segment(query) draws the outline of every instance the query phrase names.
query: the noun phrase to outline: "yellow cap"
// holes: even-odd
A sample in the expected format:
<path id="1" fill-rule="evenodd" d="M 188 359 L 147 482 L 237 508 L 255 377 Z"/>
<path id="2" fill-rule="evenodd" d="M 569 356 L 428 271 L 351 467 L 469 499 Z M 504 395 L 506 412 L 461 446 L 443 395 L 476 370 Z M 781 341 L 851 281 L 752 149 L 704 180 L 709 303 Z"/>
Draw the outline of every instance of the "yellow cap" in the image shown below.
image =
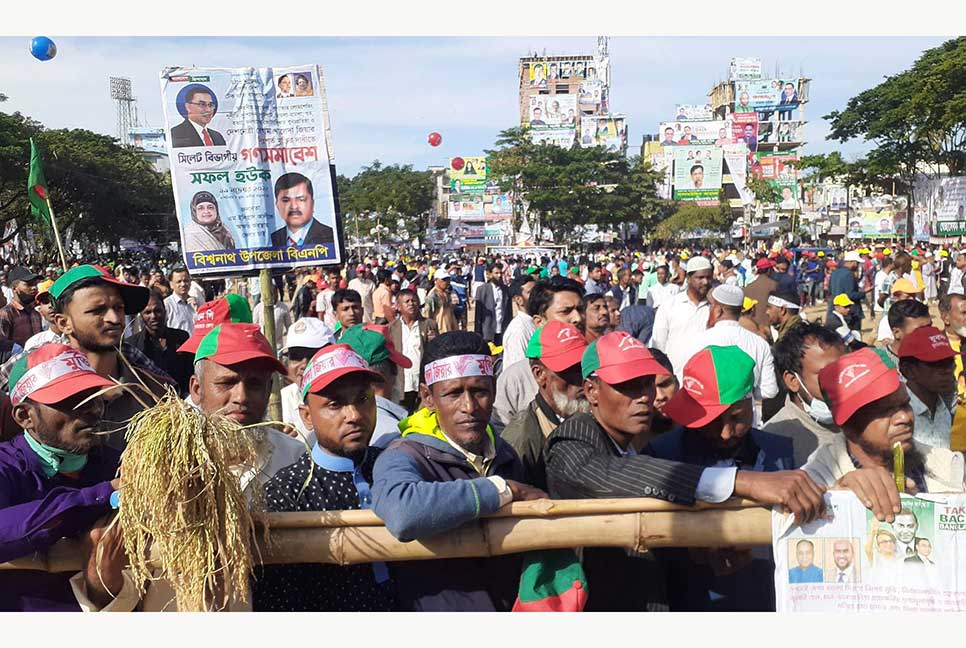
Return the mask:
<path id="1" fill-rule="evenodd" d="M 939 254 L 942 257 L 947 257 L 949 256 L 949 252 L 946 250 L 944 249 L 940 251 Z"/>
<path id="2" fill-rule="evenodd" d="M 884 255 L 891 255 L 892 253 L 892 252 L 891 248 L 886 248 L 883 252 Z"/>
<path id="3" fill-rule="evenodd" d="M 891 291 L 894 294 L 901 292 L 909 294 L 915 294 L 921 291 L 909 280 L 905 278 L 899 278 L 893 285 Z"/>
<path id="4" fill-rule="evenodd" d="M 819 251 L 817 254 L 818 257 L 824 257 L 825 255 L 824 251 Z"/>
<path id="5" fill-rule="evenodd" d="M 758 303 L 758 300 L 753 299 L 748 297 L 744 297 L 742 311 L 748 311 L 755 307 Z"/>
<path id="6" fill-rule="evenodd" d="M 854 303 L 848 296 L 847 294 L 843 293 L 836 296 L 833 300 L 833 304 L 837 306 L 842 306 L 844 307 L 853 305 Z"/>

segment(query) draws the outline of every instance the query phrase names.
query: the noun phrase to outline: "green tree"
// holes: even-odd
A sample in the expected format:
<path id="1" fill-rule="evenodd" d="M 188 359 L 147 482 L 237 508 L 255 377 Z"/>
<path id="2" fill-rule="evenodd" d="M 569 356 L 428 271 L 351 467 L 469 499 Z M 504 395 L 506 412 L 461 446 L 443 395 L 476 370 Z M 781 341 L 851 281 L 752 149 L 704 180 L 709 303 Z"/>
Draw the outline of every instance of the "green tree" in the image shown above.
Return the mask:
<path id="1" fill-rule="evenodd" d="M 435 199 L 435 184 L 430 171 L 415 171 L 411 165 L 398 165 L 384 166 L 376 159 L 372 164 L 364 168 L 351 179 L 341 176 L 337 177 L 337 185 L 340 195 L 340 203 L 343 214 L 352 214 L 346 221 L 346 230 L 348 234 L 366 236 L 383 219 L 389 220 L 380 224 L 393 227 L 399 217 L 412 224 L 407 228 L 412 233 L 420 234 L 426 231 L 428 216 Z"/>
<path id="2" fill-rule="evenodd" d="M 726 211 L 718 207 L 709 207 L 699 206 L 691 202 L 676 203 L 676 208 L 670 216 L 658 224 L 654 231 L 654 238 L 663 241 L 682 240 L 684 234 L 700 230 L 705 230 L 713 232 L 725 230 L 731 223 L 730 208 Z"/>

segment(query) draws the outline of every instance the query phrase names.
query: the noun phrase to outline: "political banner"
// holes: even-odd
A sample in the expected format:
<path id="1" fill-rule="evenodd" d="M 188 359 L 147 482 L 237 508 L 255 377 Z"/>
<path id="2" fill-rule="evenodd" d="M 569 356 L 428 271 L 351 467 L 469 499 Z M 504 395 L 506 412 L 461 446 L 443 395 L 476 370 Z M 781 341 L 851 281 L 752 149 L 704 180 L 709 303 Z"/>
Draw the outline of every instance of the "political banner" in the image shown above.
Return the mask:
<path id="1" fill-rule="evenodd" d="M 756 195 L 747 187 L 748 171 L 748 162 L 749 152 L 745 144 L 740 143 L 722 146 L 723 159 L 733 184 L 738 192 L 743 205 L 748 205 L 754 202 Z"/>
<path id="2" fill-rule="evenodd" d="M 678 147 L 674 149 L 674 176 L 673 199 L 678 200 L 698 201 L 717 200 L 722 184 L 722 148 L 713 146 L 703 147 Z"/>
<path id="3" fill-rule="evenodd" d="M 779 154 L 758 153 L 756 157 L 759 167 L 760 177 L 766 180 L 773 181 L 773 184 L 784 185 L 791 183 L 797 184 L 798 173 L 797 169 L 798 159 L 797 153 Z"/>
<path id="4" fill-rule="evenodd" d="M 905 228 L 906 212 L 897 213 L 889 207 L 879 209 L 857 209 L 849 216 L 847 237 L 852 238 L 890 238 L 905 235 Z"/>
<path id="5" fill-rule="evenodd" d="M 661 145 L 666 146 L 721 145 L 732 142 L 731 124 L 726 120 L 714 120 L 710 121 L 680 122 L 660 122 Z"/>
<path id="6" fill-rule="evenodd" d="M 448 217 L 452 220 L 481 220 L 484 216 L 484 204 L 481 196 L 464 196 L 464 199 L 450 200 L 448 204 Z"/>
<path id="7" fill-rule="evenodd" d="M 732 115 L 731 124 L 731 130 L 734 143 L 739 144 L 744 144 L 748 153 L 756 153 L 758 146 L 758 130 L 759 126 L 757 113 L 742 113 Z"/>
<path id="8" fill-rule="evenodd" d="M 758 135 L 761 143 L 775 144 L 776 143 L 799 143 L 803 141 L 804 137 L 804 122 L 796 121 L 783 121 L 775 122 L 769 121 L 760 123 Z M 755 115 L 758 113 L 744 113 L 737 116 L 744 117 L 748 115 Z"/>
<path id="9" fill-rule="evenodd" d="M 805 525 L 788 528 L 788 517 L 778 512 L 772 514 L 773 548 L 776 566 L 775 577 L 777 612 L 835 612 L 840 613 L 873 612 L 897 614 L 928 612 L 966 612 L 966 563 L 961 567 L 958 559 L 966 526 L 966 494 L 912 496 L 901 494 L 901 509 L 892 523 L 879 522 L 851 491 L 830 491 L 825 495 L 827 510 L 825 517 Z"/>
<path id="10" fill-rule="evenodd" d="M 487 181 L 487 166 L 486 157 L 456 157 L 450 159 L 448 173 L 450 180 L 450 189 L 452 193 L 457 194 L 463 193 L 480 194 L 485 192 Z"/>
<path id="11" fill-rule="evenodd" d="M 622 151 L 626 146 L 626 123 L 623 115 L 614 114 L 612 115 L 583 115 L 581 119 L 580 144 L 583 147 L 603 146 L 609 151 Z"/>
<path id="12" fill-rule="evenodd" d="M 555 60 L 547 62 L 547 80 L 560 80 L 583 79 L 587 77 L 588 66 L 593 68 L 593 61 L 589 62 L 585 60 L 563 60 Z"/>
<path id="13" fill-rule="evenodd" d="M 733 81 L 746 80 L 755 80 L 761 78 L 762 70 L 762 63 L 760 58 L 749 58 L 735 57 L 731 59 L 729 70 L 729 80 Z"/>
<path id="14" fill-rule="evenodd" d="M 581 82 L 579 87 L 578 102 L 581 106 L 597 106 L 602 102 L 604 85 L 600 80 L 585 80 Z"/>
<path id="15" fill-rule="evenodd" d="M 529 120 L 529 126 L 531 130 L 538 130 L 550 128 L 575 128 L 578 119 L 577 100 L 577 95 L 535 95 L 530 97 L 528 114 Z"/>
<path id="16" fill-rule="evenodd" d="M 296 67 L 254 68 L 166 68 L 160 76 L 163 111 L 173 190 L 186 268 L 199 275 L 341 263 L 343 254 L 341 217 L 336 210 L 334 166 L 331 161 L 326 103 L 321 67 L 308 65 Z"/>
<path id="17" fill-rule="evenodd" d="M 547 84 L 547 61 L 534 61 L 529 64 L 529 83 L 531 87 L 540 88 L 545 88 Z"/>
<path id="18" fill-rule="evenodd" d="M 482 245 L 486 243 L 485 236 L 485 226 L 481 224 L 479 225 L 470 225 L 462 223 L 451 222 L 448 228 L 448 234 L 450 242 L 459 245 Z"/>
<path id="19" fill-rule="evenodd" d="M 799 105 L 798 89 L 798 79 L 758 79 L 760 80 L 740 81 L 735 81 L 735 113 L 783 111 L 791 111 Z"/>
<path id="20" fill-rule="evenodd" d="M 513 205 L 511 195 L 505 193 L 496 195 L 492 197 L 492 202 L 484 204 L 484 212 L 487 217 L 501 218 L 512 215 L 513 211 Z"/>
<path id="21" fill-rule="evenodd" d="M 128 144 L 145 151 L 167 155 L 168 151 L 166 143 L 165 129 L 157 128 L 133 127 L 128 130 Z"/>
<path id="22" fill-rule="evenodd" d="M 710 121 L 714 120 L 712 106 L 709 104 L 677 104 L 675 121 Z"/>
<path id="23" fill-rule="evenodd" d="M 554 129 L 534 130 L 530 132 L 532 143 L 537 145 L 545 143 L 551 145 L 567 149 L 572 148 L 576 137 L 576 128 L 552 128 Z"/>
<path id="24" fill-rule="evenodd" d="M 914 187 L 915 199 L 915 207 L 925 211 L 929 222 L 957 220 L 966 220 L 966 176 L 957 176 L 941 178 L 931 178 L 923 176 L 916 180 Z"/>

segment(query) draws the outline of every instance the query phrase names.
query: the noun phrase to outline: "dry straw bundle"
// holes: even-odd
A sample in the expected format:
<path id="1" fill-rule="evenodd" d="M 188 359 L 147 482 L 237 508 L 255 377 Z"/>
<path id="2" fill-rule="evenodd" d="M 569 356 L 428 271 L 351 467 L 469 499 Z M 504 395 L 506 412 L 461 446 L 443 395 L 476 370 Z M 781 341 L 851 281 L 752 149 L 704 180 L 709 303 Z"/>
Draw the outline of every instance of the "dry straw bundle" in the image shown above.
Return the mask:
<path id="1" fill-rule="evenodd" d="M 238 467 L 255 465 L 256 443 L 253 432 L 222 416 L 209 416 L 186 404 L 170 387 L 157 404 L 133 416 L 127 428 L 127 447 L 122 456 L 120 505 L 118 520 L 131 569 L 143 596 L 150 580 L 167 580 L 174 589 L 179 611 L 202 611 L 225 608 L 232 597 L 247 601 L 253 561 L 255 516 L 242 491 L 237 474 Z"/>

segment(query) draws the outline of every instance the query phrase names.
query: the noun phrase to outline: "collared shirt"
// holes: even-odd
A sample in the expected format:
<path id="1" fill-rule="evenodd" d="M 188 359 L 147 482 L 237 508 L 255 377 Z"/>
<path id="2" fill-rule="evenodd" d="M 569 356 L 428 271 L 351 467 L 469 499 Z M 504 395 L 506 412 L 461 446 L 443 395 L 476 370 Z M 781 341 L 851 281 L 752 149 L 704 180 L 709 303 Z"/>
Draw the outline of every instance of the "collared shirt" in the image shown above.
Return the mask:
<path id="1" fill-rule="evenodd" d="M 589 277 L 588 277 L 584 285 L 585 295 L 597 294 L 603 292 L 602 288 L 600 286 L 599 282 Z"/>
<path id="2" fill-rule="evenodd" d="M 189 119 L 187 121 L 191 124 L 196 131 L 200 140 L 204 141 L 204 136 L 203 132 L 208 126 L 203 126 Z M 210 131 L 209 136 L 210 138 Z"/>
<path id="3" fill-rule="evenodd" d="M 289 227 L 286 227 L 286 232 L 287 242 L 291 245 L 302 246 L 304 239 L 311 225 L 311 222 L 299 228 L 294 230 Z"/>
<path id="4" fill-rule="evenodd" d="M 854 565 L 850 564 L 846 569 L 842 570 L 836 566 L 835 571 L 835 583 L 853 583 Z"/>
<path id="5" fill-rule="evenodd" d="M 283 414 L 282 418 L 283 422 L 294 427 L 303 440 L 310 446 L 316 442 L 315 433 L 306 429 L 302 421 L 300 414 L 299 407 L 302 403 L 301 394 L 298 384 L 293 383 L 281 389 L 280 393 L 282 405 L 282 410 Z"/>
<path id="6" fill-rule="evenodd" d="M 422 358 L 422 340 L 419 320 L 415 320 L 408 326 L 404 320 L 400 320 L 400 325 L 402 336 L 402 354 L 412 361 L 412 367 L 403 369 L 405 392 L 413 392 L 418 390 L 419 380 L 419 369 Z"/>
<path id="7" fill-rule="evenodd" d="M 907 389 L 910 398 L 910 402 L 915 418 L 913 436 L 919 442 L 935 447 L 949 449 L 952 424 L 956 411 L 957 406 L 955 393 L 937 395 L 935 412 L 931 412 L 927 406 L 911 389 Z"/>
<path id="8" fill-rule="evenodd" d="M 188 302 L 175 294 L 170 294 L 164 301 L 164 305 L 167 313 L 166 324 L 169 328 L 181 329 L 190 335 L 193 334 L 195 310 Z"/>
<path id="9" fill-rule="evenodd" d="M 646 299 L 647 305 L 657 310 L 662 305 L 671 299 L 682 290 L 679 286 L 668 281 L 664 284 L 656 284 L 648 289 L 646 295 Z"/>
<path id="10" fill-rule="evenodd" d="M 17 299 L 13 299 L 7 305 L 0 309 L 0 337 L 4 338 L 24 347 L 28 339 L 43 330 L 43 319 L 33 306 L 28 307 L 22 306 Z"/>
<path id="11" fill-rule="evenodd" d="M 504 334 L 503 345 L 503 365 L 504 369 L 518 362 L 526 359 L 525 353 L 531 337 L 535 331 L 536 327 L 531 316 L 523 311 L 519 311 L 509 323 Z"/>
<path id="12" fill-rule="evenodd" d="M 707 300 L 694 304 L 686 290 L 676 295 L 657 311 L 650 346 L 666 353 L 676 371 L 680 371 L 689 358 L 692 341 L 706 330 L 710 306 Z"/>
<path id="13" fill-rule="evenodd" d="M 503 294 L 500 286 L 493 284 L 492 289 L 494 296 L 494 304 L 495 330 L 497 334 L 502 333 L 503 329 L 503 310 L 504 306 L 503 301 Z"/>

